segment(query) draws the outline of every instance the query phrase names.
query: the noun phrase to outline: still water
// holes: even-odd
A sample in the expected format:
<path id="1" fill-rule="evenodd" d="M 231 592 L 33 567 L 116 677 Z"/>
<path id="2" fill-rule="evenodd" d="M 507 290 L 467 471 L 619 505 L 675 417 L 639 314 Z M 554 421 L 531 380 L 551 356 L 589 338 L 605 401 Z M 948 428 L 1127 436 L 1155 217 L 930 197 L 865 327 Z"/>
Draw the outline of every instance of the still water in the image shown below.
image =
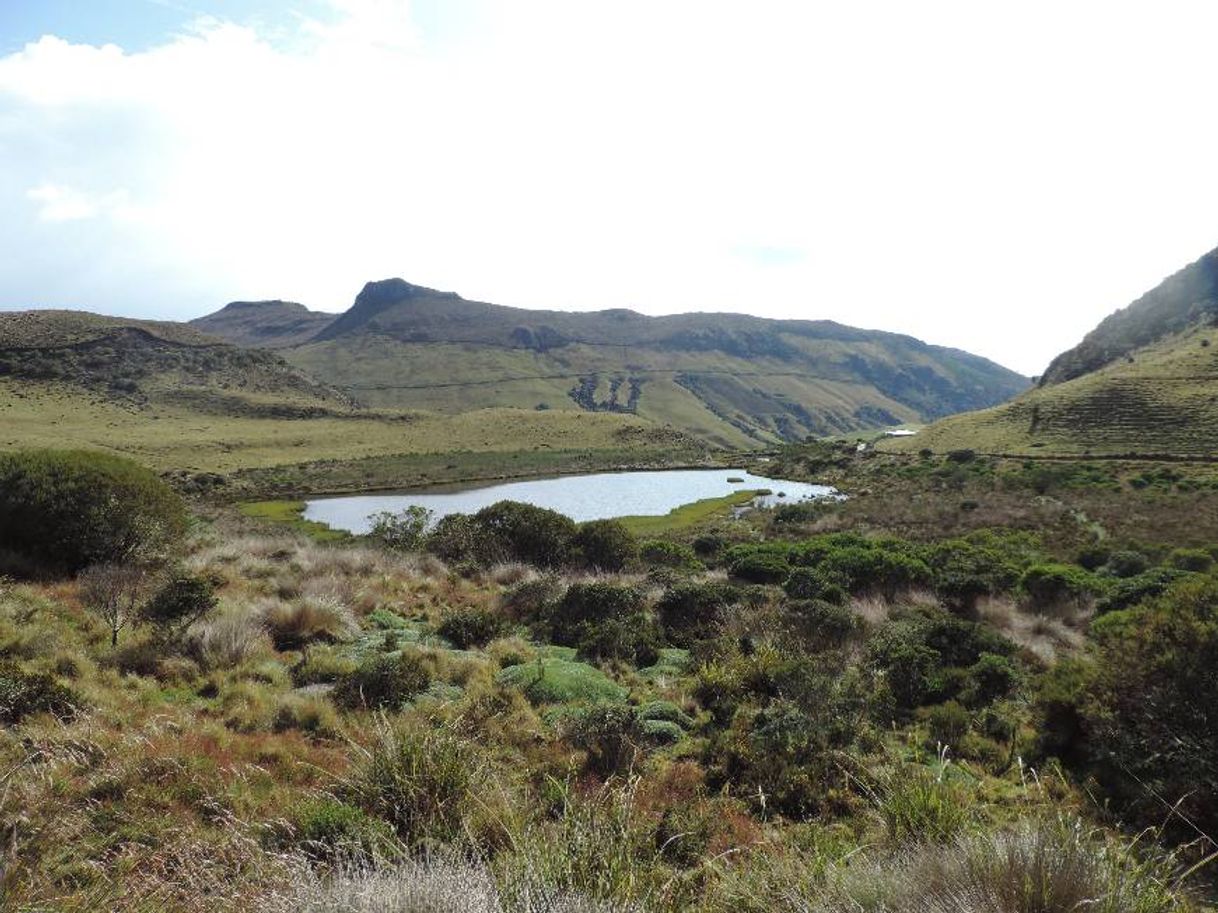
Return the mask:
<path id="1" fill-rule="evenodd" d="M 736 490 L 768 489 L 773 493 L 759 498 L 759 507 L 838 496 L 835 489 L 828 486 L 771 479 L 739 470 L 664 470 L 573 475 L 489 484 L 450 485 L 408 492 L 323 498 L 308 501 L 303 517 L 355 533 L 368 532 L 372 515 L 384 511 L 397 512 L 412 504 L 431 510 L 434 520 L 451 513 L 472 513 L 501 500 L 515 500 L 558 511 L 579 522 L 633 515 L 663 515 L 680 506 L 703 499 L 723 497 Z"/>

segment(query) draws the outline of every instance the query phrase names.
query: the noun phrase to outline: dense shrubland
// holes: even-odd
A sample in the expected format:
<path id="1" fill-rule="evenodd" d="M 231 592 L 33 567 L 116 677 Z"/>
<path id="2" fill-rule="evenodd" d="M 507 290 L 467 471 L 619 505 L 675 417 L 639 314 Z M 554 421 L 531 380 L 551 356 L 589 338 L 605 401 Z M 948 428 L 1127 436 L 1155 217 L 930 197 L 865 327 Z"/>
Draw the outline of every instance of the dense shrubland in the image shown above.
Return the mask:
<path id="1" fill-rule="evenodd" d="M 546 510 L 504 502 L 468 517 L 384 516 L 366 541 L 323 545 L 211 511 L 149 561 L 109 555 L 104 569 L 47 565 L 0 586 L 0 747 L 7 900 L 17 909 L 420 911 L 1036 911 L 1186 911 L 1203 905 L 1211 835 L 1217 831 L 1218 586 L 1210 550 L 1070 543 L 1024 530 L 982 529 L 947 538 L 816 530 L 825 511 L 767 513 L 641 544 L 618 522 L 577 525 Z M 96 577 L 136 565 L 119 613 L 101 612 Z"/>

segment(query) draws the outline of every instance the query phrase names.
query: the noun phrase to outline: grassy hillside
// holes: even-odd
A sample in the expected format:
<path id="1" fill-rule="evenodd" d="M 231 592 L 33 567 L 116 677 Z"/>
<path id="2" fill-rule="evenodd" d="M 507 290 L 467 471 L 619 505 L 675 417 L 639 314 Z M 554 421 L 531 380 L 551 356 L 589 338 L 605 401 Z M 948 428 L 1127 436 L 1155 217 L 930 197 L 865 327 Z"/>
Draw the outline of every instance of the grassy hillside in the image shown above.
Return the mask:
<path id="1" fill-rule="evenodd" d="M 283 491 L 389 487 L 472 476 L 481 478 L 667 461 L 690 462 L 705 456 L 705 446 L 684 434 L 629 415 L 507 409 L 474 410 L 457 415 L 365 409 L 267 351 L 240 349 L 181 325 L 122 320 L 74 312 L 34 312 L 0 316 L 0 449 L 31 447 L 84 447 L 129 455 L 154 468 L 186 477 L 212 473 L 260 490 Z"/>
<path id="2" fill-rule="evenodd" d="M 928 448 L 938 451 L 969 448 L 989 453 L 1040 455 L 1106 455 L 1211 457 L 1218 449 L 1218 329 L 1199 326 L 1162 340 L 1104 368 L 1066 382 L 1043 386 L 1003 406 L 947 418 L 930 426 L 914 437 L 884 441 L 881 448 L 900 452 Z"/>
<path id="3" fill-rule="evenodd" d="M 233 302 L 211 315 L 192 321 L 192 325 L 203 332 L 223 338 L 238 345 L 250 347 L 277 348 L 303 343 L 315 336 L 335 318 L 333 314 L 311 311 L 297 302 L 273 301 Z"/>
<path id="4" fill-rule="evenodd" d="M 33 311 L 0 315 L 0 377 L 18 385 L 56 383 L 89 393 L 94 399 L 138 408 L 155 404 L 175 404 L 201 412 L 275 418 L 346 413 L 353 405 L 349 397 L 308 377 L 273 354 L 259 350 L 244 350 L 181 324 L 128 320 L 72 311 Z"/>
<path id="5" fill-rule="evenodd" d="M 683 429 L 717 446 L 742 447 L 925 420 L 1002 401 L 1026 388 L 1026 380 L 986 360 L 898 335 L 859 330 L 824 321 L 777 321 L 732 314 L 690 314 L 652 318 L 627 310 L 575 313 L 507 308 L 390 280 L 367 285 L 350 310 L 326 325 L 310 342 L 281 349 L 285 359 L 372 406 L 457 412 L 486 407 L 629 413 Z M 225 333 L 223 312 L 195 323 Z M 278 308 L 266 308 L 266 323 L 274 333 L 281 315 Z M 249 339 L 246 325 L 233 340 Z"/>

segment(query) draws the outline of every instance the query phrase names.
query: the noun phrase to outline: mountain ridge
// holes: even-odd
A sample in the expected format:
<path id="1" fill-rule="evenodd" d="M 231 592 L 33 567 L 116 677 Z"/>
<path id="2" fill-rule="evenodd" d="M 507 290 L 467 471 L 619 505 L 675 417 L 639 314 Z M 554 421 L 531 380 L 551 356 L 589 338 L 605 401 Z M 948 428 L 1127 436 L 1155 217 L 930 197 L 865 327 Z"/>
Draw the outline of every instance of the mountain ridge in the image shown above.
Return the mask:
<path id="1" fill-rule="evenodd" d="M 933 419 L 953 412 L 992 405 L 1028 388 L 1029 380 L 989 360 L 957 349 L 931 345 L 908 335 L 856 328 L 826 320 L 779 320 L 729 312 L 651 316 L 621 308 L 581 312 L 525 309 L 478 301 L 394 278 L 365 283 L 351 308 L 327 321 L 312 338 L 289 340 L 283 332 L 283 310 L 264 306 L 264 335 L 287 360 L 327 383 L 377 407 L 421 409 L 451 413 L 498 406 L 628 412 L 691 431 L 719 446 L 752 447 L 813 435 L 841 433 Z M 239 342 L 256 337 L 253 327 L 221 312 L 191 322 Z"/>

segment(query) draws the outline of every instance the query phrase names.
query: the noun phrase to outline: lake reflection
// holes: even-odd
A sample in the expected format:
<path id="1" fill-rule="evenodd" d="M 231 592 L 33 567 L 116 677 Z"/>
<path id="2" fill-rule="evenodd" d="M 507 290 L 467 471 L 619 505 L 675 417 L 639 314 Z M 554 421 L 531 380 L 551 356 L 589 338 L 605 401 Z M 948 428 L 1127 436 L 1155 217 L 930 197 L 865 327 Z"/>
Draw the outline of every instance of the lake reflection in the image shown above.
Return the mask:
<path id="1" fill-rule="evenodd" d="M 366 533 L 370 528 L 370 516 L 383 511 L 397 512 L 412 504 L 431 510 L 434 520 L 451 513 L 473 513 L 500 500 L 515 500 L 558 511 L 579 522 L 633 515 L 663 515 L 680 506 L 704 499 L 722 497 L 738 490 L 768 489 L 773 493 L 760 499 L 762 507 L 838 496 L 836 489 L 828 486 L 771 479 L 739 470 L 663 470 L 659 471 L 617 472 L 565 476 L 496 483 L 446 486 L 407 492 L 324 498 L 308 501 L 303 517 L 355 533 Z"/>

